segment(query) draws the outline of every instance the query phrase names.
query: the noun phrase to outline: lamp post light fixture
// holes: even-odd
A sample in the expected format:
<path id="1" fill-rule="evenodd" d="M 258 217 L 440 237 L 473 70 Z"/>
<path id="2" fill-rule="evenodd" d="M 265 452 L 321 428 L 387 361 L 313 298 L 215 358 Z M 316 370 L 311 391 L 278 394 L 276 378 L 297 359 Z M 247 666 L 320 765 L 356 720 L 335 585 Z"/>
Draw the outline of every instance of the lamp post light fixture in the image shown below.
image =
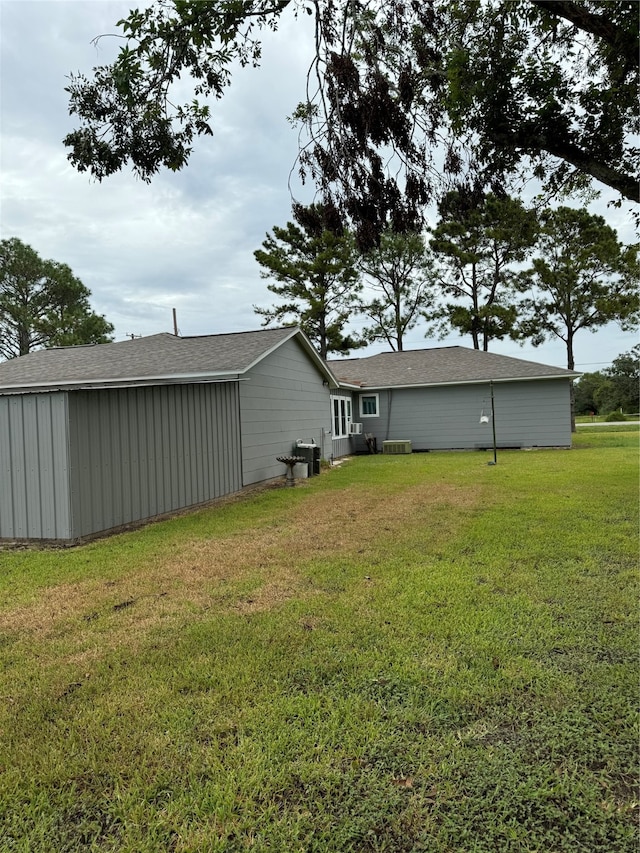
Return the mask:
<path id="1" fill-rule="evenodd" d="M 493 382 L 491 379 L 489 383 L 490 387 L 491 411 L 491 417 L 493 441 L 493 461 L 488 463 L 490 465 L 497 465 L 496 427 L 495 420 L 495 408 L 494 397 Z M 487 424 L 489 421 L 489 416 L 484 413 L 483 409 L 480 416 L 480 424 Z"/>

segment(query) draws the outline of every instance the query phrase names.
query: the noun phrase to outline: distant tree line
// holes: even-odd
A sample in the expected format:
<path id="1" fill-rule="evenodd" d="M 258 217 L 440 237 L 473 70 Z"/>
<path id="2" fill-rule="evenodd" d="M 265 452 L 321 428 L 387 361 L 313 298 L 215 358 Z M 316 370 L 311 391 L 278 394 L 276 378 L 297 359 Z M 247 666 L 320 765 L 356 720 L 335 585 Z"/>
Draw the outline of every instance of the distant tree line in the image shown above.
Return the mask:
<path id="1" fill-rule="evenodd" d="M 637 323 L 640 310 L 638 245 L 624 246 L 604 218 L 582 209 L 563 207 L 536 212 L 512 197 L 464 189 L 445 194 L 438 208 L 439 221 L 427 232 L 395 232 L 389 227 L 383 231 L 378 245 L 364 252 L 330 204 L 294 205 L 294 220 L 284 228 L 275 227 L 255 254 L 269 290 L 279 298 L 271 308 L 253 307 L 267 325 L 274 322 L 298 323 L 325 357 L 330 353 L 346 354 L 375 340 L 384 340 L 392 350 L 403 350 L 407 332 L 424 322 L 426 336 L 443 338 L 452 331 L 471 339 L 474 348 L 487 351 L 494 340 L 530 341 L 536 347 L 548 339 L 561 339 L 566 347 L 566 368 L 575 369 L 574 346 L 575 336 L 585 330 L 594 331 L 613 321 L 628 331 Z M 365 330 L 355 335 L 350 325 L 355 316 L 365 319 Z"/>
<path id="2" fill-rule="evenodd" d="M 577 414 L 605 414 L 618 410 L 630 414 L 640 413 L 640 343 L 629 352 L 621 354 L 612 362 L 611 366 L 603 370 L 583 374 L 575 385 L 575 406 Z"/>

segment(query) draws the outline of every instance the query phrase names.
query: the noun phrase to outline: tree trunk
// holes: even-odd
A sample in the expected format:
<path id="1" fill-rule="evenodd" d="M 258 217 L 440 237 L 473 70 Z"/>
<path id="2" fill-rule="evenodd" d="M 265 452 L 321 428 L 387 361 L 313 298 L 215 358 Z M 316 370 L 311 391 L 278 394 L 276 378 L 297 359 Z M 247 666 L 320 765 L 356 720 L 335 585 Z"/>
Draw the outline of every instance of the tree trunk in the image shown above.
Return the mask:
<path id="1" fill-rule="evenodd" d="M 30 339 L 29 330 L 22 326 L 18 326 L 19 355 L 21 356 L 29 354 L 30 350 Z"/>

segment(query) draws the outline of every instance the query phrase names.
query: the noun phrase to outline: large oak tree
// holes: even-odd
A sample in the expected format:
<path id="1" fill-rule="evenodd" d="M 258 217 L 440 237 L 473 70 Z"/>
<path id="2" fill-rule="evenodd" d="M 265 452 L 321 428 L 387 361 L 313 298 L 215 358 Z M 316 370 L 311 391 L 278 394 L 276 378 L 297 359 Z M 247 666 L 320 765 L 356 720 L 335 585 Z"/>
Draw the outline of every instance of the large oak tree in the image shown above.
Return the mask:
<path id="1" fill-rule="evenodd" d="M 551 190 L 574 189 L 592 181 L 613 188 L 621 199 L 640 200 L 637 90 L 639 57 L 637 3 L 620 0 L 522 0 L 516 4 L 493 0 L 390 0 L 384 3 L 348 0 L 245 0 L 162 0 L 118 22 L 125 41 L 114 64 L 94 69 L 93 76 L 74 75 L 69 85 L 70 109 L 81 125 L 65 139 L 71 163 L 101 179 L 128 164 L 146 181 L 160 168 L 180 169 L 187 163 L 195 136 L 212 133 L 210 102 L 225 93 L 234 63 L 258 65 L 264 30 L 276 27 L 286 8 L 314 15 L 316 59 L 307 81 L 307 95 L 294 113 L 310 135 L 300 154 L 301 169 L 355 224 L 361 246 L 373 245 L 389 220 L 396 231 L 414 227 L 424 207 L 442 192 L 443 178 L 473 180 L 485 189 L 501 190 L 514 174 L 535 173 Z M 175 84 L 190 75 L 194 97 L 178 102 Z"/>

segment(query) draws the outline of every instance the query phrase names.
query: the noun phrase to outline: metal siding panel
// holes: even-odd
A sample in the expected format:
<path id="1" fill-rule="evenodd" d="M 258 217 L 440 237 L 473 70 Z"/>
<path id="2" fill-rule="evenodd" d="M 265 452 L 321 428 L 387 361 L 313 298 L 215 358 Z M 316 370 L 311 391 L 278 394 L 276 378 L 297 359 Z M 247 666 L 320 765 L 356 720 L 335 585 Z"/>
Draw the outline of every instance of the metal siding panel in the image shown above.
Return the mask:
<path id="1" fill-rule="evenodd" d="M 215 410 L 217 401 L 213 395 L 206 393 L 206 389 L 201 388 L 200 401 L 200 438 L 203 457 L 207 460 L 208 464 L 200 465 L 201 486 L 204 496 L 216 491 L 216 485 L 219 480 L 219 472 L 215 463 L 215 457 L 213 453 L 212 434 L 212 411 Z"/>
<path id="2" fill-rule="evenodd" d="M 225 429 L 225 434 L 229 436 L 229 441 L 233 443 L 234 453 L 227 458 L 226 475 L 230 491 L 241 488 L 243 480 L 241 428 L 240 413 L 240 392 L 239 385 L 230 386 L 225 401 L 224 417 Z"/>
<path id="3" fill-rule="evenodd" d="M 112 526 L 117 526 L 123 523 L 124 518 L 123 495 L 124 474 L 122 460 L 122 443 L 119 429 L 121 421 L 122 395 L 121 391 L 116 391 L 111 395 L 108 410 L 109 433 L 107 439 L 109 446 L 111 469 L 110 517 Z"/>
<path id="4" fill-rule="evenodd" d="M 55 538 L 65 540 L 70 539 L 72 535 L 71 500 L 70 487 L 69 432 L 69 397 L 67 393 L 47 394 L 52 411 L 51 428 L 51 435 L 53 462 L 53 490 L 52 499 L 56 509 L 56 525 Z"/>
<path id="5" fill-rule="evenodd" d="M 80 536 L 86 523 L 86 495 L 87 487 L 86 480 L 88 475 L 84 469 L 86 450 L 86 438 L 87 430 L 83 420 L 83 408 L 80 404 L 80 393 L 69 394 L 69 432 L 70 454 L 70 482 L 71 508 L 71 534 L 73 538 Z"/>
<path id="6" fill-rule="evenodd" d="M 227 454 L 221 454 L 221 446 L 218 451 L 222 457 L 220 466 L 224 471 L 224 478 L 221 485 L 227 493 L 239 490 L 242 485 L 242 457 L 240 423 L 239 386 L 236 384 L 232 386 L 227 386 L 225 395 L 221 403 L 221 410 L 219 417 L 222 426 L 220 432 L 227 437 L 227 442 L 234 452 Z"/>
<path id="7" fill-rule="evenodd" d="M 234 438 L 233 424 L 230 416 L 231 412 L 231 392 L 237 389 L 237 386 L 227 386 L 216 401 L 216 405 L 211 410 L 211 422 L 209 428 L 209 436 L 210 450 L 215 467 L 214 476 L 217 481 L 217 487 L 226 493 L 235 490 L 234 486 L 236 482 L 233 472 L 237 463 L 238 445 Z M 227 442 L 232 451 L 226 454 L 220 452 L 221 448 L 220 436 L 228 436 Z"/>
<path id="8" fill-rule="evenodd" d="M 24 397 L 23 422 L 25 449 L 24 467 L 25 481 L 26 505 L 27 512 L 26 519 L 26 537 L 31 538 L 42 538 L 42 483 L 40 477 L 40 463 L 37 400 L 35 396 Z"/>
<path id="9" fill-rule="evenodd" d="M 133 389 L 127 396 L 127 438 L 129 446 L 131 503 L 130 520 L 136 519 L 139 515 L 139 509 L 141 501 L 141 492 L 139 426 L 139 420 L 137 406 L 137 401 L 139 394 L 139 389 Z"/>
<path id="10" fill-rule="evenodd" d="M 192 386 L 192 390 L 194 399 L 193 466 L 194 476 L 194 487 L 198 502 L 205 500 L 204 473 L 209 466 L 211 461 L 206 451 L 206 445 L 203 441 L 204 435 L 203 419 L 205 415 L 205 405 L 202 386 Z"/>
<path id="11" fill-rule="evenodd" d="M 192 415 L 191 426 L 190 444 L 191 454 L 191 503 L 200 503 L 203 499 L 202 479 L 201 472 L 202 466 L 199 462 L 199 450 L 201 449 L 200 438 L 201 434 L 200 389 L 195 386 L 190 386 L 191 410 Z"/>
<path id="12" fill-rule="evenodd" d="M 154 486 L 156 506 L 165 506 L 166 502 L 166 495 L 164 477 L 164 470 L 165 470 L 163 449 L 164 443 L 164 421 L 162 409 L 162 393 L 164 389 L 160 388 L 154 388 L 152 404 L 153 408 L 153 444 L 154 464 L 152 467 L 154 474 Z"/>
<path id="13" fill-rule="evenodd" d="M 18 395 L 0 400 L 0 467 L 3 485 L 0 497 L 0 538 L 69 539 L 69 516 L 67 468 L 66 412 L 65 395 L 58 393 L 46 395 Z"/>
<path id="14" fill-rule="evenodd" d="M 193 490 L 192 461 L 192 446 L 193 412 L 192 408 L 193 402 L 192 397 L 189 392 L 189 388 L 185 386 L 182 394 L 183 408 L 183 445 L 182 449 L 183 463 L 184 484 L 183 501 L 182 505 L 188 505 L 194 503 Z"/>
<path id="15" fill-rule="evenodd" d="M 180 460 L 180 449 L 182 445 L 182 415 L 181 408 L 180 389 L 171 389 L 171 399 L 168 407 L 171 418 L 171 458 L 172 480 L 171 503 L 173 509 L 180 506 L 180 500 L 181 486 L 183 475 L 182 466 Z"/>
<path id="16" fill-rule="evenodd" d="M 45 395 L 37 420 L 27 402 L 28 418 L 23 411 L 25 404 L 21 398 L 0 398 L 0 464 L 15 483 L 0 505 L 1 536 L 50 536 L 38 527 L 43 516 L 47 532 L 57 525 L 56 538 L 68 539 L 81 537 L 205 501 L 240 489 L 240 434 L 237 384 L 157 388 L 81 391 L 71 394 L 67 415 L 67 395 L 60 395 L 55 413 L 48 409 Z M 59 480 L 68 479 L 66 492 Z M 20 436 L 19 442 L 11 441 L 12 434 Z M 50 482 L 48 493 L 42 487 Z"/>
<path id="17" fill-rule="evenodd" d="M 138 421 L 137 438 L 138 448 L 139 496 L 136 514 L 141 518 L 151 517 L 152 511 L 149 489 L 148 427 L 149 428 L 147 415 L 146 400 L 148 393 L 147 389 L 140 388 L 137 393 L 135 402 L 137 411 Z"/>
<path id="18" fill-rule="evenodd" d="M 198 418 L 197 401 L 193 386 L 190 386 L 187 395 L 189 403 L 189 425 L 188 446 L 189 456 L 188 479 L 189 486 L 188 499 L 189 503 L 199 503 L 198 488 L 198 469 L 197 446 L 197 424 Z"/>
<path id="19" fill-rule="evenodd" d="M 183 505 L 185 500 L 184 444 L 184 424 L 185 414 L 184 409 L 183 388 L 178 387 L 174 389 L 176 398 L 173 402 L 176 414 L 173 450 L 175 458 L 175 465 L 176 475 L 174 505 L 178 507 Z"/>
<path id="20" fill-rule="evenodd" d="M 92 419 L 90 427 L 90 467 L 92 482 L 94 478 L 94 474 L 101 473 L 92 484 L 91 504 L 92 510 L 91 525 L 92 529 L 104 529 L 111 525 L 110 513 L 106 513 L 107 496 L 110 492 L 109 470 L 107 470 L 106 439 L 108 432 L 108 426 L 104 421 L 109 412 L 105 405 L 105 396 L 102 392 L 96 396 L 97 408 L 96 417 Z"/>
<path id="21" fill-rule="evenodd" d="M 154 410 L 157 474 L 157 485 L 158 501 L 161 506 L 166 506 L 169 502 L 170 469 L 168 463 L 168 454 L 166 447 L 168 441 L 167 420 L 165 408 L 166 394 L 166 389 L 161 387 L 156 389 L 154 396 Z"/>
<path id="22" fill-rule="evenodd" d="M 53 453 L 52 414 L 51 402 L 40 395 L 36 400 L 36 408 L 38 455 L 40 471 L 40 480 L 42 487 L 53 483 L 55 474 L 55 467 Z M 55 538 L 57 529 L 56 518 L 56 504 L 52 490 L 48 487 L 45 494 L 41 492 L 40 508 L 41 536 L 45 538 Z"/>
<path id="23" fill-rule="evenodd" d="M 216 483 L 224 483 L 224 470 L 218 466 L 215 452 L 214 433 L 217 432 L 216 425 L 216 413 L 221 401 L 222 394 L 217 398 L 211 395 L 204 400 L 203 415 L 204 426 L 203 429 L 203 443 L 206 450 L 206 456 L 212 462 L 205 468 L 203 465 L 203 471 L 205 479 L 205 489 L 208 493 L 212 493 L 216 487 Z"/>
<path id="24" fill-rule="evenodd" d="M 0 497 L 0 534 L 5 538 L 17 538 L 24 535 L 23 531 L 26 529 L 26 494 L 24 488 L 20 488 L 20 478 L 16 475 L 21 463 L 20 447 L 24 447 L 22 423 L 22 398 L 5 397 L 0 400 L 3 414 L 0 420 L 2 431 L 0 438 L 0 455 L 2 459 L 3 481 L 2 495 Z"/>
<path id="25" fill-rule="evenodd" d="M 183 467 L 181 463 L 182 431 L 181 389 L 172 389 L 171 400 L 169 405 L 169 409 L 171 416 L 171 450 L 172 484 L 171 500 L 172 510 L 180 506 L 181 485 L 183 477 Z"/>
<path id="26" fill-rule="evenodd" d="M 234 401 L 237 403 L 237 386 L 226 386 L 223 394 L 216 400 L 216 404 L 211 413 L 212 421 L 210 431 L 211 454 L 216 468 L 217 487 L 225 493 L 232 492 L 240 488 L 240 480 L 237 475 L 238 458 L 240 454 L 239 446 L 236 437 L 237 418 L 232 418 Z M 227 454 L 221 452 L 220 436 L 227 436 L 227 442 L 232 451 Z"/>
<path id="27" fill-rule="evenodd" d="M 12 447 L 10 426 L 9 403 L 9 397 L 0 397 L 0 404 L 0 538 L 13 538 L 15 526 L 14 511 L 14 498 L 12 484 Z"/>
<path id="28" fill-rule="evenodd" d="M 24 397 L 16 397 L 10 399 L 10 424 L 11 446 L 11 479 L 14 513 L 14 537 L 23 538 L 27 536 L 28 526 L 28 501 L 26 487 L 26 459 L 27 449 L 24 428 Z"/>
<path id="29" fill-rule="evenodd" d="M 157 427 L 155 418 L 154 401 L 154 397 L 156 392 L 156 388 L 149 388 L 144 396 L 145 400 L 145 415 L 147 427 L 146 437 L 147 439 L 147 476 L 148 514 L 151 518 L 156 515 L 161 511 L 159 508 L 160 504 L 159 495 L 157 484 L 157 475 L 156 432 Z"/>
<path id="30" fill-rule="evenodd" d="M 121 510 L 121 524 L 125 523 L 133 517 L 132 481 L 133 474 L 132 459 L 131 434 L 129 423 L 129 403 L 131 396 L 131 392 L 126 390 L 118 390 L 118 415 L 116 436 L 119 449 L 119 463 L 121 475 L 120 486 L 121 490 L 119 495 Z"/>
<path id="31" fill-rule="evenodd" d="M 243 482 L 242 440 L 242 432 L 240 394 L 240 386 L 238 385 L 234 390 L 235 394 L 233 402 L 234 408 L 233 413 L 235 417 L 235 433 L 237 452 L 234 457 L 237 467 L 235 474 L 239 488 Z"/>

